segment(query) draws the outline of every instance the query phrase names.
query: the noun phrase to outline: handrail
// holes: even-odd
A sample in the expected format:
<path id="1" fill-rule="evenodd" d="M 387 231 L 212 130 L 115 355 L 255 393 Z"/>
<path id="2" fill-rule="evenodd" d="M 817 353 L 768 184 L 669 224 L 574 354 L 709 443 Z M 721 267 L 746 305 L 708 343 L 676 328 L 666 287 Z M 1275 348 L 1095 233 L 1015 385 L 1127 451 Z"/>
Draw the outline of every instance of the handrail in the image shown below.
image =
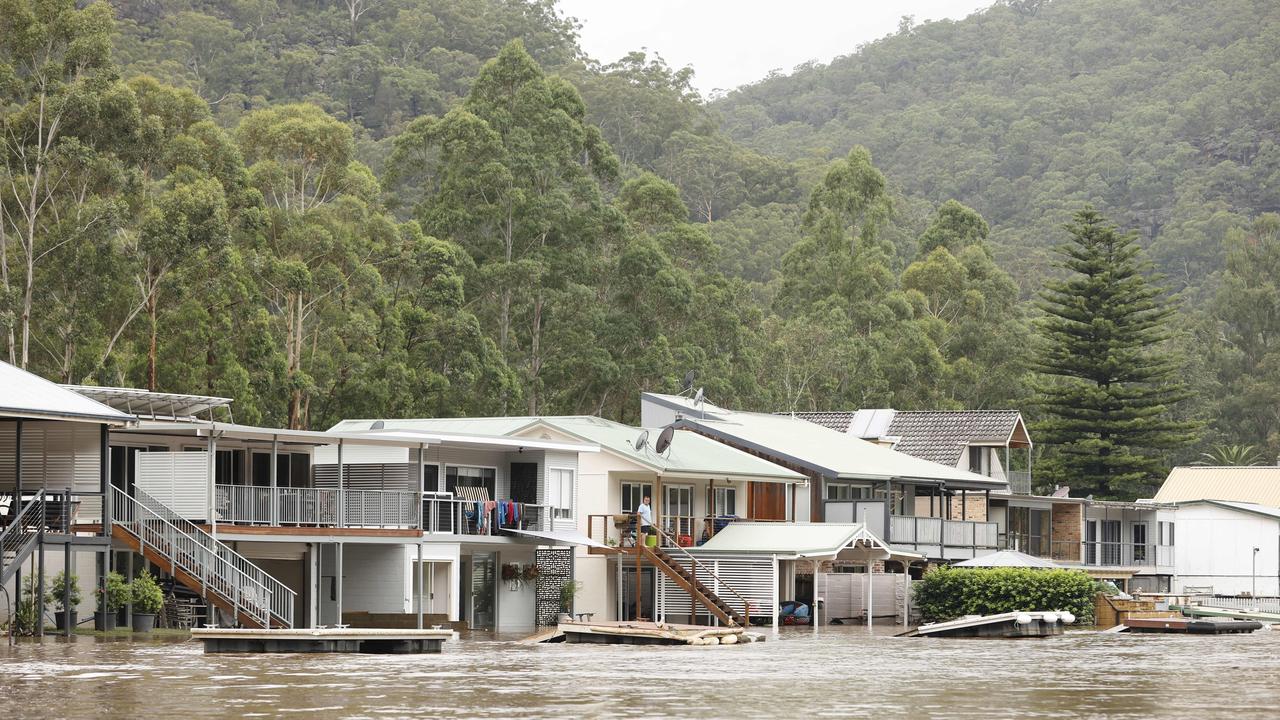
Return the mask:
<path id="1" fill-rule="evenodd" d="M 697 567 L 705 567 L 708 574 L 737 597 L 744 604 L 744 626 L 750 626 L 750 602 L 722 579 L 710 568 L 705 566 L 686 549 L 677 545 L 672 546 L 684 554 Z M 659 537 L 664 537 L 669 541 L 673 539 L 659 527 L 655 525 L 651 527 Z M 643 537 L 637 551 L 641 553 L 643 546 Z"/>
<path id="2" fill-rule="evenodd" d="M 19 560 L 18 556 L 26 545 L 35 539 L 28 536 L 37 534 L 38 528 L 33 532 L 32 516 L 39 516 L 41 525 L 45 522 L 46 503 L 45 488 L 41 487 L 30 501 L 23 503 L 19 497 L 15 497 L 15 503 L 21 503 L 21 507 L 4 530 L 0 532 L 0 578 L 5 579 L 5 554 L 10 553 L 14 555 L 15 561 Z"/>
<path id="3" fill-rule="evenodd" d="M 150 545 L 168 558 L 173 568 L 180 567 L 201 582 L 206 589 L 214 591 L 232 603 L 233 612 L 243 612 L 269 628 L 273 617 L 280 619 L 277 624 L 291 628 L 293 624 L 294 592 L 235 551 L 140 489 L 135 489 L 133 498 L 118 488 L 113 488 L 113 522 L 130 530 L 143 546 Z M 162 536 L 144 521 L 157 522 L 166 533 Z M 167 543 L 167 548 L 157 544 L 157 539 Z"/>

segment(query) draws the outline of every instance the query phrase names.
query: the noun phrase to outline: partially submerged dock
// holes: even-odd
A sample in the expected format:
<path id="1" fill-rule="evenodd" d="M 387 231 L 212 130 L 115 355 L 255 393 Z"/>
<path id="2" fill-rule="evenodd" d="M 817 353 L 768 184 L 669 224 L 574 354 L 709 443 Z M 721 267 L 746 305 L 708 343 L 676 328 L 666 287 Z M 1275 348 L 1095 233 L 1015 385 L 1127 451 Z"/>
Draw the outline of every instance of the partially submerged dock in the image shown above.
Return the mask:
<path id="1" fill-rule="evenodd" d="M 763 640 L 762 636 L 748 632 L 740 626 L 706 626 L 632 621 L 634 622 L 601 621 L 603 622 L 564 622 L 559 624 L 553 633 L 544 632 L 529 640 L 536 642 L 558 642 L 604 644 L 712 646 L 741 644 Z"/>
<path id="2" fill-rule="evenodd" d="M 277 629 L 201 628 L 191 630 L 192 639 L 202 641 L 205 653 L 352 653 L 375 654 L 421 654 L 440 653 L 444 642 L 457 639 L 457 632 L 444 629 L 367 629 L 345 628 Z"/>
<path id="3" fill-rule="evenodd" d="M 1262 627 L 1262 623 L 1252 620 L 1238 620 L 1219 618 L 1196 619 L 1185 618 L 1130 618 L 1119 632 L 1144 633 L 1169 633 L 1202 634 L 1210 635 L 1252 633 Z"/>
<path id="4" fill-rule="evenodd" d="M 1033 612 L 1012 612 L 993 615 L 969 615 L 950 621 L 928 624 L 899 634 L 899 637 L 995 638 L 1025 638 L 1046 637 L 1063 634 L 1064 625 L 1075 622 L 1074 614 L 1066 611 L 1037 611 Z"/>

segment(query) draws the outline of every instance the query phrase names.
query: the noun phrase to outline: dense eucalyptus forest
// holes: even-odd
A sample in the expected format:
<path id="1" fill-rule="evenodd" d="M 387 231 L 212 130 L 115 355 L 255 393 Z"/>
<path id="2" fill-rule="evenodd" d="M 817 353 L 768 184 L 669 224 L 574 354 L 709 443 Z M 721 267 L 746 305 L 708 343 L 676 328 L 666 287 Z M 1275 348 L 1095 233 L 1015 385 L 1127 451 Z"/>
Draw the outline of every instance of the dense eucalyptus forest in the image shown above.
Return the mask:
<path id="1" fill-rule="evenodd" d="M 1157 323 L 1124 362 L 1161 371 L 1112 373 L 1150 398 L 1125 449 L 1137 456 L 1112 494 L 1136 494 L 1170 464 L 1233 448 L 1273 462 L 1280 444 L 1280 6 L 1265 0 L 1008 0 L 961 21 L 912 23 L 827 65 L 810 64 L 710 99 L 692 89 L 692 72 L 638 51 L 609 64 L 584 55 L 575 24 L 549 0 L 160 0 L 75 3 L 70 0 L 0 0 L 0 357 L 57 380 L 233 396 L 237 421 L 322 429 L 342 417 L 586 412 L 636 422 L 639 390 L 674 390 L 689 369 L 715 402 L 755 410 L 1018 407 L 1053 435 L 1074 392 L 1052 319 L 1073 260 L 1053 250 L 1075 240 L 1099 246 L 1151 286 L 1137 291 L 1137 312 Z M 1048 462 L 1049 480 L 1072 481 L 1071 464 Z"/>

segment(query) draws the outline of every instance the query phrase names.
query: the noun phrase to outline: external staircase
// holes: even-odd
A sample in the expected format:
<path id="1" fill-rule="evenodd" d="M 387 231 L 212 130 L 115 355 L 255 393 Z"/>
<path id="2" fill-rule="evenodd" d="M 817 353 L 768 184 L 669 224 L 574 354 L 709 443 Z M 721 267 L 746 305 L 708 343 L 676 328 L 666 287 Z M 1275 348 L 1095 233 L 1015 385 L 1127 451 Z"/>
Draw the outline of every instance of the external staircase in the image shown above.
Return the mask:
<path id="1" fill-rule="evenodd" d="M 45 492 L 43 487 L 34 494 L 33 498 L 25 503 L 0 534 L 0 585 L 7 583 L 36 548 L 40 540 L 40 535 L 46 519 L 46 507 Z"/>
<path id="2" fill-rule="evenodd" d="M 293 628 L 295 592 L 241 555 L 165 505 L 136 488 L 132 497 L 117 488 L 112 488 L 112 536 L 160 567 L 165 568 L 179 582 L 230 614 L 243 626 L 253 628 Z"/>
<path id="3" fill-rule="evenodd" d="M 715 573 L 682 548 L 663 532 L 655 528 L 659 535 L 668 538 L 670 547 L 683 555 L 683 562 L 678 560 L 661 547 L 650 547 L 642 543 L 637 543 L 636 551 L 691 596 L 697 613 L 696 605 L 703 605 L 710 614 L 726 625 L 734 627 L 746 627 L 750 620 L 750 603 L 721 580 Z M 741 608 L 741 613 L 704 584 L 702 578 L 716 581 L 717 585 L 735 596 Z"/>

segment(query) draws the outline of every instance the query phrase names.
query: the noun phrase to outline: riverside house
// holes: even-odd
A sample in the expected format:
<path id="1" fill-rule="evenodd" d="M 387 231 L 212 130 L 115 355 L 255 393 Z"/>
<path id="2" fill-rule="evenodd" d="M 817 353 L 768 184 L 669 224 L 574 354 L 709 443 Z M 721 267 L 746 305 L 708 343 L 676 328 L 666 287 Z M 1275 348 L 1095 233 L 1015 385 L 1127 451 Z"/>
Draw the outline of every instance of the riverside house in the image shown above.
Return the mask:
<path id="1" fill-rule="evenodd" d="M 535 590 L 532 585 L 498 596 L 502 564 L 528 568 L 540 549 L 567 548 L 565 541 L 544 534 L 574 525 L 542 479 L 555 472 L 575 473 L 579 454 L 597 451 L 588 443 L 421 432 L 323 432 L 247 426 L 231 422 L 229 399 L 118 388 L 60 388 L 134 417 L 130 425 L 110 428 L 106 466 L 110 479 L 112 552 L 107 565 L 132 576 L 144 566 L 174 580 L 176 600 L 214 607 L 221 621 L 260 627 L 306 627 L 342 624 L 391 627 L 463 621 L 477 627 L 522 631 L 533 627 Z M 99 519 L 80 512 L 75 523 L 85 533 Z M 206 611 L 177 608 L 185 619 Z"/>
<path id="2" fill-rule="evenodd" d="M 656 426 L 670 424 L 708 437 L 800 472 L 808 478 L 806 486 L 794 486 L 786 502 L 790 516 L 815 522 L 861 523 L 895 550 L 918 555 L 935 562 L 973 558 L 998 548 L 998 527 L 987 519 L 987 508 L 993 494 L 1008 489 L 1007 480 L 925 460 L 795 416 L 735 411 L 682 396 L 642 393 L 642 422 Z M 892 563 L 889 569 L 906 570 L 898 563 Z M 910 570 L 918 576 L 919 564 Z"/>
<path id="3" fill-rule="evenodd" d="M 551 486 L 564 522 L 553 537 L 579 544 L 572 558 L 572 579 L 581 584 L 572 610 L 602 620 L 656 617 L 665 597 L 689 606 L 689 593 L 672 585 L 680 575 L 671 565 L 697 569 L 696 550 L 731 524 L 747 521 L 780 523 L 791 519 L 788 506 L 779 501 L 807 479 L 801 474 L 689 431 L 675 431 L 668 446 L 658 450 L 661 428 L 636 428 L 594 416 L 546 416 L 439 419 L 344 420 L 333 428 L 338 433 L 362 432 L 376 426 L 388 431 L 503 435 L 515 441 L 582 443 L 598 448 L 600 452 L 581 455 L 573 475 L 558 473 Z M 732 587 L 716 586 L 727 597 L 740 596 L 758 610 L 776 605 L 779 593 L 789 592 L 771 564 L 758 563 L 759 558 L 717 557 L 715 567 L 732 573 Z M 673 558 L 672 564 L 635 552 L 637 537 L 634 514 L 644 496 L 652 497 L 652 510 L 661 548 Z M 538 615 L 539 623 L 552 623 L 558 606 Z"/>

